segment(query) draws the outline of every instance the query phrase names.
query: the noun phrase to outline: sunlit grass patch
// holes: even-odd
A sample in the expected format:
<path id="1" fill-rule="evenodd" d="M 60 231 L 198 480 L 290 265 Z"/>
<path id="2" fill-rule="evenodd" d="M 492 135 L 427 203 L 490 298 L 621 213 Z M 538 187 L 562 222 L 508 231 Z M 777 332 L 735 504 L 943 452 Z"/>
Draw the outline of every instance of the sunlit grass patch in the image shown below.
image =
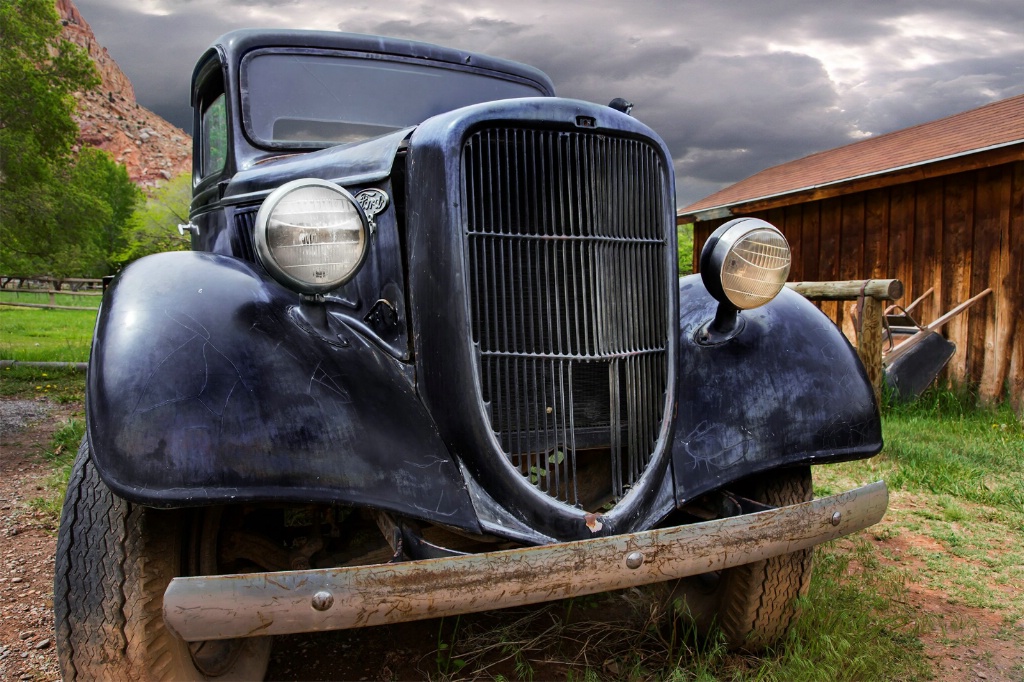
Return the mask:
<path id="1" fill-rule="evenodd" d="M 12 360 L 32 362 L 84 362 L 88 360 L 96 316 L 96 311 L 74 311 L 21 308 L 0 306 L 0 360 Z"/>

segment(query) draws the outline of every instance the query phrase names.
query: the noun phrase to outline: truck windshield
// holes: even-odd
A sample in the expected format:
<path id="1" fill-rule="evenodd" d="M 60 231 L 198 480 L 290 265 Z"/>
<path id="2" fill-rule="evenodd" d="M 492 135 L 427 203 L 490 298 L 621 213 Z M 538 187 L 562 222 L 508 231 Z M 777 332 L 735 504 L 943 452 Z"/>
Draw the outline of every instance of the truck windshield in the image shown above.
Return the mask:
<path id="1" fill-rule="evenodd" d="M 541 96 L 545 93 L 527 82 L 502 78 L 470 70 L 367 56 L 354 57 L 305 52 L 290 53 L 274 52 L 252 52 L 242 63 L 243 113 L 246 130 L 254 142 L 263 146 L 292 148 L 303 147 L 318 148 L 365 139 L 417 124 L 432 116 L 467 105 L 501 99 Z"/>

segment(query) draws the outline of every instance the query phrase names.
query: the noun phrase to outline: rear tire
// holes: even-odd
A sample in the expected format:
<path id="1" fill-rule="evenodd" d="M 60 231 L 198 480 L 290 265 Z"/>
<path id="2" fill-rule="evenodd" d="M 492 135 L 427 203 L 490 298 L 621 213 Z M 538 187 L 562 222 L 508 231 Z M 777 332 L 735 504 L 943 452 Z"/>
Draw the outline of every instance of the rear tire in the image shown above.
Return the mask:
<path id="1" fill-rule="evenodd" d="M 60 523 L 56 555 L 54 598 L 57 654 L 64 680 L 262 680 L 269 662 L 271 638 L 257 638 L 190 645 L 166 630 L 162 613 L 164 591 L 172 578 L 186 573 L 188 564 L 203 565 L 192 555 L 211 554 L 203 539 L 193 539 L 191 529 L 204 526 L 192 520 L 207 511 L 157 510 L 132 504 L 113 494 L 98 477 L 87 440 L 83 439 L 68 485 Z"/>

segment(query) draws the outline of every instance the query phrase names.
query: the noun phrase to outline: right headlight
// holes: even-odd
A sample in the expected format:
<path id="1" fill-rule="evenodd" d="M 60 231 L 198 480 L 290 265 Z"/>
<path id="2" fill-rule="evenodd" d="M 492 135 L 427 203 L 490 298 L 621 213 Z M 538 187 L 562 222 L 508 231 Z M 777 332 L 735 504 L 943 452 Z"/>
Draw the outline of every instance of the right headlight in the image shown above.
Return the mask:
<path id="1" fill-rule="evenodd" d="M 348 191 L 333 183 L 317 179 L 300 179 L 281 186 L 269 195 L 257 213 L 255 229 L 255 244 L 260 261 L 272 276 L 287 287 L 306 294 L 319 294 L 333 289 L 350 280 L 358 271 L 366 257 L 369 245 L 369 227 L 364 211 Z"/>
<path id="2" fill-rule="evenodd" d="M 712 234 L 703 247 L 700 260 L 701 275 L 708 291 L 721 302 L 741 310 L 755 308 L 771 301 L 784 287 L 791 266 L 791 252 L 787 241 L 779 230 L 765 221 L 754 218 L 740 218 L 725 223 Z"/>

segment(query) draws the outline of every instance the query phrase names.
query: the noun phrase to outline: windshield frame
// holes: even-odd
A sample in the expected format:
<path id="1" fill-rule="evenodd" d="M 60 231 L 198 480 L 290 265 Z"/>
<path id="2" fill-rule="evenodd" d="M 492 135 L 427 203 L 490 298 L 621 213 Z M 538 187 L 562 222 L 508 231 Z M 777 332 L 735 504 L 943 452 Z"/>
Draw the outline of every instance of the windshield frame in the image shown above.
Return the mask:
<path id="1" fill-rule="evenodd" d="M 467 64 L 459 64 L 402 55 L 339 49 L 299 47 L 273 47 L 251 50 L 242 57 L 239 64 L 240 110 L 243 133 L 250 143 L 259 148 L 277 151 L 312 151 L 352 143 L 340 142 L 281 140 L 265 139 L 255 131 L 250 98 L 250 63 L 257 58 L 272 55 L 342 58 L 368 62 L 383 62 L 393 64 L 407 64 L 425 68 L 467 73 L 520 85 L 533 91 L 532 96 L 551 96 L 537 82 L 517 75 Z M 371 139 L 375 136 L 369 136 L 361 139 Z M 462 105 L 445 110 L 450 111 Z M 414 126 L 423 121 L 415 121 Z"/>

